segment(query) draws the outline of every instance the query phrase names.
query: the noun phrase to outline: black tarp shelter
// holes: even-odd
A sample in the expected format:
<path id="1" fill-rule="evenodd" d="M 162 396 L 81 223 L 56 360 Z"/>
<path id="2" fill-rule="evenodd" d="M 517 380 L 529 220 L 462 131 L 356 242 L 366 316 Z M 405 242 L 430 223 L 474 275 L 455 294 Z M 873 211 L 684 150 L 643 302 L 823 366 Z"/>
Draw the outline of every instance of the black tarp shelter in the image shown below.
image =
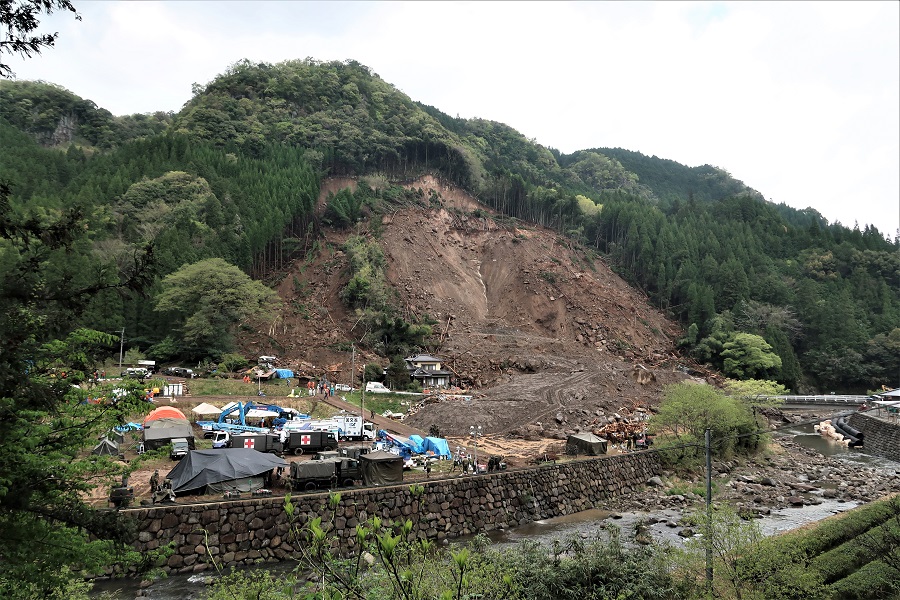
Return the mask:
<path id="1" fill-rule="evenodd" d="M 566 444 L 566 451 L 570 454 L 580 454 L 592 456 L 597 456 L 606 454 L 607 450 L 607 440 L 599 437 L 591 433 L 582 433 L 578 434 L 573 434 L 568 436 Z"/>
<path id="2" fill-rule="evenodd" d="M 264 453 L 251 449 L 234 448 L 230 449 L 198 450 L 189 452 L 166 477 L 171 480 L 175 493 L 202 493 L 209 487 L 210 491 L 217 492 L 227 490 L 248 492 L 264 487 L 264 479 L 266 474 L 273 469 L 287 466 L 287 461 L 270 453 Z"/>
<path id="3" fill-rule="evenodd" d="M 403 468 L 404 460 L 398 455 L 392 453 L 381 451 L 376 451 L 361 455 L 360 454 L 359 459 L 363 480 L 368 485 L 385 485 L 398 483 L 402 483 L 403 479 Z"/>

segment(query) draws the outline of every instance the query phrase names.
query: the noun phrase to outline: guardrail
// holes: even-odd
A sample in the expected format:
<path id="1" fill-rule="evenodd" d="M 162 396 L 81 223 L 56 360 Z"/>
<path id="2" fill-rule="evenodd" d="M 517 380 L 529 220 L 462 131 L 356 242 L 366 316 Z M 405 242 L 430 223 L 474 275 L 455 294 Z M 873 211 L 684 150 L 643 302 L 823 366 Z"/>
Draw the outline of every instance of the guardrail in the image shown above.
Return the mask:
<path id="1" fill-rule="evenodd" d="M 805 395 L 789 396 L 766 396 L 766 398 L 782 400 L 786 404 L 810 404 L 833 405 L 860 405 L 871 401 L 871 397 L 864 395 Z"/>

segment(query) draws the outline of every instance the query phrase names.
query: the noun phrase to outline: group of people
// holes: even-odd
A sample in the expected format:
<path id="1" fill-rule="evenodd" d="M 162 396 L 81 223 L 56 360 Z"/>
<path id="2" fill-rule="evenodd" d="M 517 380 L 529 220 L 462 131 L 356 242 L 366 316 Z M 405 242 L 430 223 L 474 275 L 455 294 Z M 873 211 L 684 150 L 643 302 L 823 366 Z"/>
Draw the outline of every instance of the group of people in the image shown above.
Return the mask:
<path id="1" fill-rule="evenodd" d="M 151 503 L 156 504 L 157 501 L 164 502 L 175 502 L 175 494 L 173 489 L 171 480 L 167 478 L 161 485 L 159 482 L 159 475 L 158 470 L 155 470 L 150 479 Z"/>
<path id="2" fill-rule="evenodd" d="M 322 380 L 317 383 L 311 380 L 307 384 L 308 396 L 313 396 L 321 394 L 325 397 L 334 396 L 335 390 L 335 385 L 326 380 Z"/>

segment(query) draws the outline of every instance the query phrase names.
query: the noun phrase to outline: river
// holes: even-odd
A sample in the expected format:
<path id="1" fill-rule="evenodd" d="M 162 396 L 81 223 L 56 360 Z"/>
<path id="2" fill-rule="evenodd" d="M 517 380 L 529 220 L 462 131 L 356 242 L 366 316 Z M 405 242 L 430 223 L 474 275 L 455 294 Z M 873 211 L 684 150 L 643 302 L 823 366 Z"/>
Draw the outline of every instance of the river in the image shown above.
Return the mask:
<path id="1" fill-rule="evenodd" d="M 684 544 L 684 538 L 678 535 L 680 529 L 669 525 L 679 520 L 681 512 L 675 509 L 650 512 L 629 512 L 615 513 L 599 509 L 592 509 L 579 513 L 535 522 L 510 530 L 489 532 L 488 536 L 496 547 L 503 548 L 529 539 L 549 546 L 556 540 L 563 542 L 574 537 L 589 539 L 604 535 L 604 524 L 611 523 L 621 530 L 621 539 L 626 543 L 633 539 L 636 524 L 650 522 L 647 532 L 656 540 L 676 545 Z M 771 535 L 795 528 L 853 508 L 858 503 L 822 498 L 820 504 L 777 510 L 755 521 L 764 535 Z M 815 432 L 811 424 L 784 429 L 779 435 L 793 436 L 795 442 L 822 454 L 852 463 L 896 469 L 897 463 L 869 455 L 858 449 L 850 448 L 824 438 Z M 143 591 L 143 598 L 150 600 L 186 600 L 200 597 L 213 574 L 205 573 L 198 575 L 176 575 L 155 581 Z M 133 600 L 141 588 L 135 579 L 97 582 L 95 593 L 109 592 L 114 599 Z M 293 567 L 293 563 L 268 564 L 261 568 L 288 573 Z"/>

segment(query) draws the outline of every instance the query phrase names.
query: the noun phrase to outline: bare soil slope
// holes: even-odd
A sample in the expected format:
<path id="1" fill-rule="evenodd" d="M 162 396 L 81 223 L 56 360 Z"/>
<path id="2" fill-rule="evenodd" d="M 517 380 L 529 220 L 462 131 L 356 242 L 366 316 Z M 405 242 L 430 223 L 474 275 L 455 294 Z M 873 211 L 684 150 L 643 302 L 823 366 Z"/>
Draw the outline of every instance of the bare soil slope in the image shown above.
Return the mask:
<path id="1" fill-rule="evenodd" d="M 488 434 L 511 433 L 530 438 L 562 437 L 566 431 L 596 427 L 613 413 L 627 414 L 637 407 L 657 405 L 662 385 L 683 379 L 672 342 L 680 330 L 604 264 L 582 253 L 552 231 L 493 216 L 466 193 L 427 176 L 408 185 L 440 194 L 440 208 L 424 201 L 421 206 L 400 208 L 382 217 L 379 238 L 388 261 L 387 277 L 397 291 L 404 314 L 429 314 L 437 321 L 434 352 L 441 357 L 473 396 L 472 401 L 452 400 L 429 402 L 409 418 L 409 424 L 426 430 L 436 423 L 444 435 L 464 435 L 471 425 L 481 425 Z M 321 253 L 309 263 L 294 263 L 277 288 L 287 307 L 284 318 L 246 341 L 248 353 L 276 353 L 286 365 L 303 372 L 339 365 L 341 382 L 349 379 L 350 356 L 345 346 L 363 336 L 357 317 L 343 306 L 338 295 L 347 281 L 348 261 L 340 248 L 350 232 L 325 229 Z M 356 182 L 332 178 L 323 185 L 321 207 L 327 194 Z M 368 353 L 366 361 L 379 359 Z"/>

